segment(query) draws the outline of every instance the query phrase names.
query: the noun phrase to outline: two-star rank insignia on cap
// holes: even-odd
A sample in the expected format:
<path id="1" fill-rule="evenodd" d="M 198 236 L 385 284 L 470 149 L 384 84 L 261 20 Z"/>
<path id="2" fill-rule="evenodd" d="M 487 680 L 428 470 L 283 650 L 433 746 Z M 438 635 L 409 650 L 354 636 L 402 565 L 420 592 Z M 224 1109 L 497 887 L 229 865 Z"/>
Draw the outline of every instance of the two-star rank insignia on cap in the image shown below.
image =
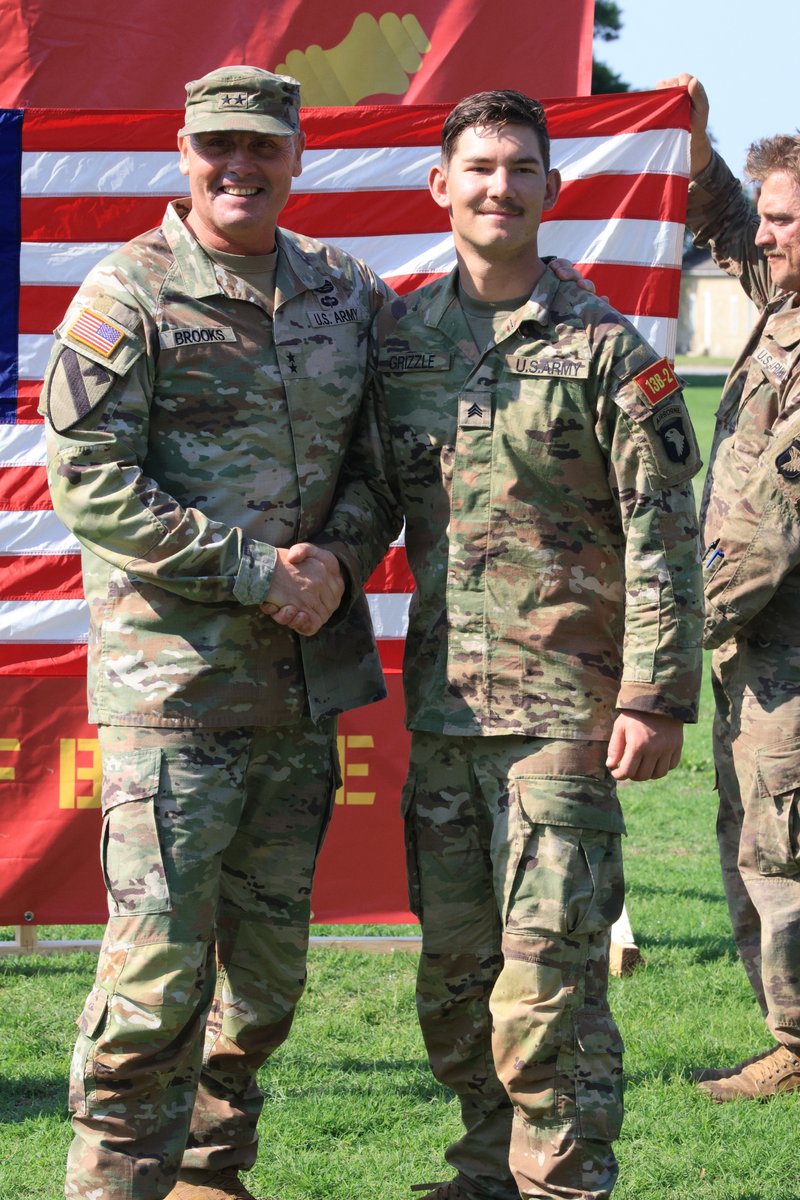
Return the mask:
<path id="1" fill-rule="evenodd" d="M 65 332 L 66 337 L 82 343 L 109 359 L 126 336 L 126 331 L 103 315 L 88 308 L 83 308 Z"/>

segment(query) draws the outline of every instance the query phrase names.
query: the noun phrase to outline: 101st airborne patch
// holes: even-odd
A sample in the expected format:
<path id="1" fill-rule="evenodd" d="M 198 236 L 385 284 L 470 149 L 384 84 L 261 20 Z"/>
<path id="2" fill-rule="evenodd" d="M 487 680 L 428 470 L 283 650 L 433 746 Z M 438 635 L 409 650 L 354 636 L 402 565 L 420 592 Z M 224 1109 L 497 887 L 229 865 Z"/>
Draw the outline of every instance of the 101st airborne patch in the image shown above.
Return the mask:
<path id="1" fill-rule="evenodd" d="M 800 478 L 800 440 L 794 438 L 786 450 L 781 453 L 775 460 L 775 464 L 778 470 L 786 479 L 795 480 Z"/>

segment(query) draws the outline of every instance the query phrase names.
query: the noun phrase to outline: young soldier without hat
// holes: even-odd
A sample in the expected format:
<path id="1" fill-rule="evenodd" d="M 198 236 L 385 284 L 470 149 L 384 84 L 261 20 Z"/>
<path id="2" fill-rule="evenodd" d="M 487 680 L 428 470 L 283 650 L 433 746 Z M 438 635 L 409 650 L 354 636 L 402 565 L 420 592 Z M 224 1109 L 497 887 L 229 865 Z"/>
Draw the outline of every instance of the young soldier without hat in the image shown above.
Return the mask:
<path id="1" fill-rule="evenodd" d="M 488 92 L 462 100 L 444 123 L 442 158 L 428 180 L 435 202 L 449 211 L 458 263 L 452 274 L 382 308 L 377 317 L 377 362 L 396 488 L 406 518 L 406 548 L 417 587 L 411 603 L 404 674 L 412 749 L 404 802 L 412 906 L 423 924 L 417 1006 L 432 1070 L 459 1097 L 466 1132 L 445 1154 L 456 1178 L 422 1187 L 426 1200 L 498 1200 L 609 1196 L 618 1172 L 612 1148 L 622 1120 L 622 1045 L 607 1003 L 609 933 L 624 901 L 620 840 L 624 827 L 615 781 L 661 778 L 679 762 L 683 722 L 695 720 L 700 672 L 701 593 L 696 518 L 691 481 L 701 464 L 680 388 L 669 366 L 609 304 L 544 270 L 537 243 L 541 215 L 555 204 L 561 179 L 549 163 L 549 139 L 542 105 L 516 92 Z"/>

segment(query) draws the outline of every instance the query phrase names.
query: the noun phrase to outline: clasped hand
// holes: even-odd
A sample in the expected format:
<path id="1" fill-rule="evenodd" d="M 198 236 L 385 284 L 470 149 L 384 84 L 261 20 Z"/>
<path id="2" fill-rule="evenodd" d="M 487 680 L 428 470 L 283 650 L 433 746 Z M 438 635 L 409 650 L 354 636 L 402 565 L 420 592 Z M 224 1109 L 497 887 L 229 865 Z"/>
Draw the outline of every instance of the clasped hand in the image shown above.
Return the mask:
<path id="1" fill-rule="evenodd" d="M 279 624 L 289 626 L 298 633 L 308 637 L 317 633 L 339 606 L 344 592 L 344 584 L 338 559 L 330 552 L 309 543 L 299 543 L 287 549 L 279 548 L 270 589 L 261 609 Z"/>

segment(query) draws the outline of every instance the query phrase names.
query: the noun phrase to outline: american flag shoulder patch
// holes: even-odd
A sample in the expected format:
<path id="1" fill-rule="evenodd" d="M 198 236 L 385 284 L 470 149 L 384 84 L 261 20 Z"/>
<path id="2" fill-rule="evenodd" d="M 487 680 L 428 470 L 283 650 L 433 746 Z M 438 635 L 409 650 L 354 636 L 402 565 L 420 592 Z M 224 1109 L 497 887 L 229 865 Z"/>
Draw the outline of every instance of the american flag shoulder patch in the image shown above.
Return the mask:
<path id="1" fill-rule="evenodd" d="M 107 358 L 112 356 L 127 335 L 126 330 L 112 321 L 107 316 L 85 306 L 64 332 L 66 337 L 82 343 Z"/>

